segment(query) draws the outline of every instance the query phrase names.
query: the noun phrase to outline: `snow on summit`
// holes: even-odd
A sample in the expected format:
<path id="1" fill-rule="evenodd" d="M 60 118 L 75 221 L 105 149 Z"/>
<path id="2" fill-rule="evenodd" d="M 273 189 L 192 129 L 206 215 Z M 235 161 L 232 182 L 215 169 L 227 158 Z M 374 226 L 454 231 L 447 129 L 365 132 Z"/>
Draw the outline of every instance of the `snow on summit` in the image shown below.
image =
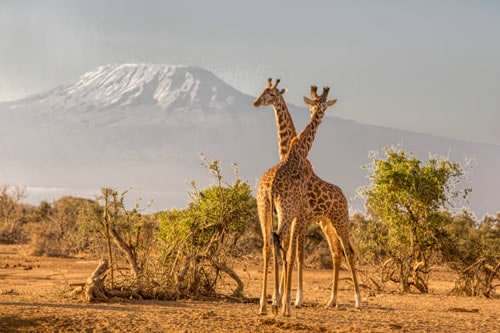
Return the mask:
<path id="1" fill-rule="evenodd" d="M 69 82 L 46 93 L 39 94 L 25 100 L 27 102 L 36 102 L 52 110 L 75 110 L 84 111 L 100 109 L 120 108 L 130 106 L 152 106 L 164 109 L 171 107 L 191 107 L 199 105 L 208 106 L 215 109 L 219 109 L 231 103 L 235 95 L 242 94 L 218 78 L 212 73 L 201 68 L 181 65 L 145 64 L 109 64 L 97 68 L 84 74 L 74 81 Z"/>

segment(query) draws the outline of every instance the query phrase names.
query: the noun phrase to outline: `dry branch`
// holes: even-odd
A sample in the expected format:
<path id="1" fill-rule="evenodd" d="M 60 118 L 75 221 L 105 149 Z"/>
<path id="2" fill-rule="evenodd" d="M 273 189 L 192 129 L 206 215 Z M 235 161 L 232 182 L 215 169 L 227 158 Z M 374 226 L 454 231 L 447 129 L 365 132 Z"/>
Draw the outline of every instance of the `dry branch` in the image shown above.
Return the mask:
<path id="1" fill-rule="evenodd" d="M 459 294 L 463 294 L 471 296 L 480 296 L 489 297 L 495 293 L 496 286 L 492 283 L 500 274 L 500 263 L 497 259 L 489 257 L 482 257 L 461 272 L 459 278 L 455 283 L 455 287 L 452 293 Z"/>
<path id="2" fill-rule="evenodd" d="M 233 293 L 233 296 L 242 296 L 244 285 L 243 283 L 235 271 L 224 263 L 223 262 L 219 262 L 213 261 L 213 263 L 217 268 L 218 269 L 224 272 L 230 276 L 237 283 L 237 287 Z"/>
<path id="3" fill-rule="evenodd" d="M 85 298 L 88 302 L 97 301 L 107 301 L 108 299 L 104 285 L 103 279 L 104 278 L 100 276 L 103 275 L 109 267 L 108 264 L 108 260 L 104 259 L 86 281 L 84 288 L 84 292 Z"/>

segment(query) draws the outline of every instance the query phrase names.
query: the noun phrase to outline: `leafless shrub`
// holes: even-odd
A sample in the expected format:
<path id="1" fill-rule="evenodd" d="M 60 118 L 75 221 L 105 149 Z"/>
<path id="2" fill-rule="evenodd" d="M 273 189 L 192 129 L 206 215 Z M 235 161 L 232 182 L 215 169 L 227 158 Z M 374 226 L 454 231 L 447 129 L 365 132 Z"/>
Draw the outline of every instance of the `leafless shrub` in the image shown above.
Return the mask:
<path id="1" fill-rule="evenodd" d="M 25 208 L 20 201 L 26 196 L 26 192 L 24 188 L 7 185 L 0 185 L 0 242 L 7 243 L 17 243 L 25 241 L 22 228 L 25 221 Z"/>
<path id="2" fill-rule="evenodd" d="M 82 221 L 85 217 L 87 205 L 95 204 L 91 200 L 67 196 L 55 201 L 52 205 L 46 202 L 42 202 L 38 207 L 32 209 L 28 217 L 29 222 L 26 227 L 30 237 L 30 242 L 33 255 L 62 256 L 71 256 L 79 253 L 88 250 L 91 240 L 90 235 L 86 234 L 82 228 Z"/>
<path id="3" fill-rule="evenodd" d="M 491 297 L 496 296 L 496 287 L 500 286 L 500 261 L 499 261 L 492 257 L 481 257 L 471 265 L 461 271 L 452 293 L 456 295 L 478 296 Z"/>

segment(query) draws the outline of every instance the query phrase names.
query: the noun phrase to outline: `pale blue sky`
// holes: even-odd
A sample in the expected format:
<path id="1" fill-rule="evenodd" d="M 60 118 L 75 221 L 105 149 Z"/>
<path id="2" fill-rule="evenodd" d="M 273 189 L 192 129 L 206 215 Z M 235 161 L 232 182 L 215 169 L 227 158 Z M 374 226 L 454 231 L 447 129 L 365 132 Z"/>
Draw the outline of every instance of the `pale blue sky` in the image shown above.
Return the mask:
<path id="1" fill-rule="evenodd" d="M 500 42 L 500 1 L 266 1 L 262 0 L 244 1 L 224 0 L 200 1 L 50 0 L 38 1 L 0 0 L 0 100 L 11 100 L 54 87 L 102 64 L 122 62 L 146 62 L 195 65 L 207 68 L 243 92 L 254 96 L 261 91 L 268 76 L 281 77 L 283 87 L 289 87 L 288 100 L 299 105 L 310 84 L 330 85 L 339 101 L 335 111 L 339 116 L 365 123 L 399 128 L 472 141 L 500 144 Z"/>

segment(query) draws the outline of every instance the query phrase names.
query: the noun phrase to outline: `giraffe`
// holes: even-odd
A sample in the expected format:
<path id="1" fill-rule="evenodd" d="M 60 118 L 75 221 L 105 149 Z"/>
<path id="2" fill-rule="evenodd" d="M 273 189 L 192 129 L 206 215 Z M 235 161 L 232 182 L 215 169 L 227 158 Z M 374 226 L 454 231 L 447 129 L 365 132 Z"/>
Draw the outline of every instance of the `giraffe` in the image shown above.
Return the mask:
<path id="1" fill-rule="evenodd" d="M 319 224 L 330 248 L 333 264 L 332 290 L 326 307 L 336 307 L 339 271 L 342 257 L 342 248 L 335 230 L 335 224 L 344 224 L 343 228 L 349 228 L 348 206 L 346 198 L 340 188 L 323 180 L 316 175 L 312 169 L 312 165 L 308 162 L 312 175 L 308 184 L 306 198 L 307 211 L 311 213 L 305 216 L 307 222 L 315 222 Z M 252 106 L 257 107 L 272 105 L 275 111 L 280 157 L 281 161 L 287 154 L 291 139 L 296 136 L 296 130 L 283 95 L 287 89 L 278 89 L 279 79 L 273 84 L 270 77 L 263 92 L 255 100 Z M 305 234 L 305 227 L 302 234 L 297 235 L 297 261 L 298 285 L 296 294 L 295 307 L 301 307 L 303 298 L 303 277 Z M 361 299 L 358 285 L 354 269 L 352 271 L 355 293 L 355 308 L 361 308 Z M 272 225 L 262 227 L 262 232 L 269 234 Z M 273 293 L 273 300 L 277 297 L 277 293 Z M 349 251 L 353 252 L 349 242 Z M 263 246 L 269 246 L 265 242 Z"/>
<path id="2" fill-rule="evenodd" d="M 264 241 L 263 254 L 264 259 L 263 280 L 263 285 L 260 303 L 260 313 L 265 314 L 267 304 L 266 295 L 268 259 L 270 252 L 269 248 L 271 234 L 265 229 L 272 224 L 272 214 L 275 209 L 278 217 L 278 231 L 272 234 L 273 238 L 274 272 L 274 283 L 273 312 L 277 312 L 281 299 L 283 304 L 282 312 L 285 316 L 290 316 L 291 266 L 295 258 L 296 236 L 303 234 L 305 225 L 303 217 L 304 202 L 306 197 L 308 181 L 312 174 L 310 164 L 307 160 L 307 156 L 312 146 L 316 132 L 327 108 L 336 103 L 336 99 L 328 101 L 326 100 L 329 88 L 325 87 L 321 96 L 317 97 L 317 87 L 313 86 L 311 90 L 311 96 L 313 100 L 303 97 L 306 104 L 311 105 L 311 119 L 303 131 L 290 142 L 289 151 L 279 163 L 264 173 L 259 183 L 257 194 L 257 201 L 259 218 L 263 232 Z M 284 281 L 283 286 L 283 295 L 277 295 L 279 281 L 278 262 L 277 257 L 279 251 L 282 256 Z"/>

